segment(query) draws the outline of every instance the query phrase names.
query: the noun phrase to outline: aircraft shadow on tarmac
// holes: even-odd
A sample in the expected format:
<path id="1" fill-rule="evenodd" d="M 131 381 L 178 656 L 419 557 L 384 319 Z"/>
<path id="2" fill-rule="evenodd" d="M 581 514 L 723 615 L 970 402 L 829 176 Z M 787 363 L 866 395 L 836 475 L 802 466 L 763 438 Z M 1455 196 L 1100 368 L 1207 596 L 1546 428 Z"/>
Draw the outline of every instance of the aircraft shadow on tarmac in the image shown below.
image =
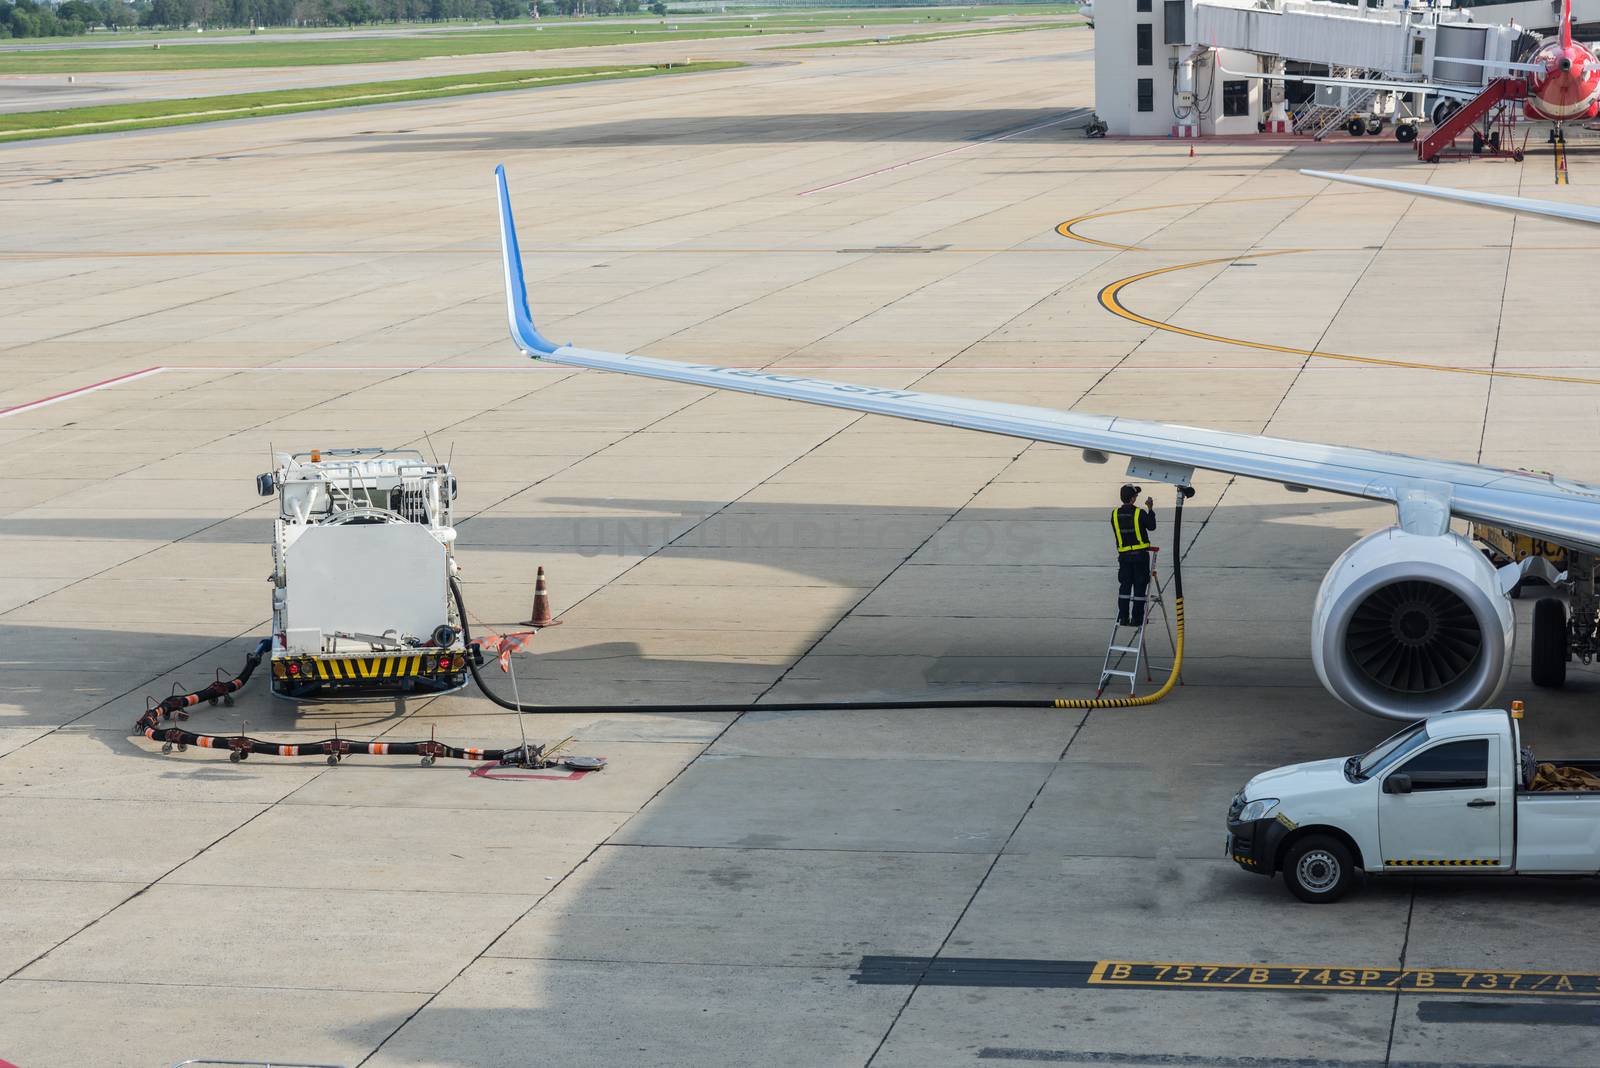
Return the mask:
<path id="1" fill-rule="evenodd" d="M 1012 108 L 988 110 L 951 110 L 703 116 L 668 116 L 587 124 L 546 130 L 382 132 L 326 140 L 350 140 L 359 151 L 384 152 L 491 151 L 501 153 L 536 147 L 632 146 L 656 144 L 713 145 L 742 145 L 754 143 L 849 142 L 895 142 L 948 143 L 954 141 L 979 141 L 1016 132 L 1010 140 L 1059 139 L 1072 122 L 1044 126 L 1035 133 L 1021 133 L 1030 127 L 1080 115 L 1086 120 L 1088 108 Z"/>
<path id="2" fill-rule="evenodd" d="M 460 520 L 458 549 L 467 563 L 476 554 L 648 555 L 668 546 L 691 551 L 697 560 L 757 564 L 824 583 L 837 582 L 838 557 L 852 550 L 876 551 L 881 563 L 874 585 L 913 554 L 930 565 L 1024 567 L 1062 589 L 1044 615 L 1058 626 L 1012 612 L 1015 633 L 998 659 L 960 639 L 942 653 L 925 646 L 911 684 L 983 695 L 1039 687 L 1092 683 L 1110 607 L 1100 595 L 1113 579 L 1104 540 L 1105 508 L 893 507 L 815 503 L 750 504 L 692 500 L 555 497 L 548 503 L 573 512 L 532 517 L 482 513 Z M 0 715 L 0 727 L 79 725 L 122 727 L 143 711 L 145 692 L 163 698 L 174 678 L 193 689 L 210 682 L 215 669 L 236 670 L 256 639 L 225 626 L 91 627 L 17 621 L 0 624 L 0 646 L 12 651 L 0 700 L 14 711 Z M 1309 595 L 1332 560 L 1370 520 L 1370 511 L 1357 525 L 1272 522 L 1370 509 L 1363 501 L 1321 501 L 1268 506 L 1192 507 L 1185 529 L 1186 561 L 1204 569 L 1263 565 L 1235 558 L 1208 559 L 1245 529 L 1260 527 L 1261 545 L 1274 549 L 1270 566 L 1295 571 L 1309 618 Z M 530 656 L 526 678 L 541 681 L 539 704 L 608 699 L 627 690 L 628 673 L 607 672 L 606 664 L 630 664 L 639 677 L 690 694 L 707 668 L 693 657 L 649 657 L 636 642 L 596 641 Z M 219 522 L 201 517 L 0 517 L 0 536 L 27 538 L 99 538 L 258 545 L 266 567 L 270 524 L 258 514 Z M 253 680 L 239 706 L 255 709 L 257 728 L 316 729 L 326 706 L 290 706 L 267 700 L 262 680 Z M 715 687 L 731 701 L 747 700 L 773 683 L 776 671 L 767 657 L 761 663 L 717 663 Z M 394 718 L 395 710 L 369 706 L 338 722 L 374 724 Z M 793 682 L 817 700 L 830 699 L 825 681 L 798 676 Z M 197 718 L 222 724 L 240 719 L 227 710 L 200 708 Z M 742 588 L 730 584 L 725 596 L 737 602 Z M 857 655 L 890 655 L 887 646 Z"/>

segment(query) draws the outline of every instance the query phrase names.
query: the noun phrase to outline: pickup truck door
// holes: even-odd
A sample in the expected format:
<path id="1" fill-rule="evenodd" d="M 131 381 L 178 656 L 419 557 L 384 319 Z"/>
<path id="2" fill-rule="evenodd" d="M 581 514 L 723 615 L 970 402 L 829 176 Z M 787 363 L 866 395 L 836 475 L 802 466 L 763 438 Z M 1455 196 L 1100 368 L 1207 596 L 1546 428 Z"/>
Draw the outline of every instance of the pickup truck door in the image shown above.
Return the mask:
<path id="1" fill-rule="evenodd" d="M 1379 796 L 1379 831 L 1384 870 L 1447 869 L 1468 873 L 1501 870 L 1510 867 L 1510 842 L 1504 836 L 1502 816 L 1512 803 L 1503 788 L 1501 739 L 1497 737 L 1442 738 L 1386 772 Z M 1410 779 L 1410 792 L 1396 792 L 1395 775 Z"/>

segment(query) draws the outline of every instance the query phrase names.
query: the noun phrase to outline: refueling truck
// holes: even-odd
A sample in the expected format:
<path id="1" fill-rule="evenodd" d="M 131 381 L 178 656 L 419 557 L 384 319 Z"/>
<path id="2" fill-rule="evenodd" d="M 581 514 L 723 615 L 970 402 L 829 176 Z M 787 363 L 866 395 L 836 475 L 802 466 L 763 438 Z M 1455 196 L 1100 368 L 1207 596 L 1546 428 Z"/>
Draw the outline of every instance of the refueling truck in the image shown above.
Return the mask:
<path id="1" fill-rule="evenodd" d="M 1531 875 L 1594 876 L 1600 873 L 1600 759 L 1539 760 L 1521 744 L 1521 701 L 1510 709 L 1453 712 L 1415 722 L 1366 753 L 1286 766 L 1255 776 L 1232 798 L 1227 817 L 1226 854 L 1247 871 L 1269 876 L 1281 871 L 1288 890 L 1304 902 L 1335 902 L 1349 891 L 1359 869 L 1370 875 Z"/>
<path id="2" fill-rule="evenodd" d="M 257 477 L 258 494 L 279 498 L 279 514 L 275 521 L 271 653 L 272 693 L 286 699 L 361 699 L 409 693 L 430 694 L 459 689 L 468 679 L 463 629 L 449 584 L 457 571 L 451 510 L 459 486 L 447 466 L 410 449 L 348 448 L 275 455 L 275 469 Z"/>

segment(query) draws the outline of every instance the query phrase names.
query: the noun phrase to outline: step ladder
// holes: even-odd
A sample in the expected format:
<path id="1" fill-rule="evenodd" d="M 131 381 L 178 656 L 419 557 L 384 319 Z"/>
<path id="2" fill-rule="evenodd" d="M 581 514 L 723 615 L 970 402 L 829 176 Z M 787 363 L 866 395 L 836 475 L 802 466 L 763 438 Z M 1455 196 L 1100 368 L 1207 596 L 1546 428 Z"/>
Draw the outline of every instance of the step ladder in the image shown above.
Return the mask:
<path id="1" fill-rule="evenodd" d="M 1124 627 L 1114 619 L 1100 676 L 1097 685 L 1096 698 L 1101 697 L 1114 678 L 1126 678 L 1130 697 L 1135 691 L 1142 666 L 1147 682 L 1153 681 L 1146 645 L 1146 632 L 1153 615 L 1159 611 L 1170 645 L 1176 647 L 1166 606 L 1165 587 L 1158 568 L 1160 547 L 1152 547 L 1150 583 L 1143 598 L 1129 597 L 1129 601 L 1142 601 L 1144 606 L 1141 625 Z M 1131 655 L 1131 667 L 1123 667 Z"/>

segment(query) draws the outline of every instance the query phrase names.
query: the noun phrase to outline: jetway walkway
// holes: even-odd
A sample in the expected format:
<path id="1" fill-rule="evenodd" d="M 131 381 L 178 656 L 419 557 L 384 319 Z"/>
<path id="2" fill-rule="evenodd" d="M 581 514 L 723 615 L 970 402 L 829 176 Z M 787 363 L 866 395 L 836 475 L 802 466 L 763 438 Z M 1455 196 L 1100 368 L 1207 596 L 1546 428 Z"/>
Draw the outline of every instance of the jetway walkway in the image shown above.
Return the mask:
<path id="1" fill-rule="evenodd" d="M 1193 20 L 1187 43 L 1195 46 L 1249 52 L 1263 57 L 1372 71 L 1390 80 L 1431 80 L 1471 87 L 1484 86 L 1489 78 L 1482 61 L 1512 60 L 1522 31 L 1507 24 L 1474 22 L 1471 9 L 1387 6 L 1356 7 L 1351 4 L 1312 0 L 1193 0 Z M 1449 62 L 1454 58 L 1481 61 L 1477 65 Z"/>

